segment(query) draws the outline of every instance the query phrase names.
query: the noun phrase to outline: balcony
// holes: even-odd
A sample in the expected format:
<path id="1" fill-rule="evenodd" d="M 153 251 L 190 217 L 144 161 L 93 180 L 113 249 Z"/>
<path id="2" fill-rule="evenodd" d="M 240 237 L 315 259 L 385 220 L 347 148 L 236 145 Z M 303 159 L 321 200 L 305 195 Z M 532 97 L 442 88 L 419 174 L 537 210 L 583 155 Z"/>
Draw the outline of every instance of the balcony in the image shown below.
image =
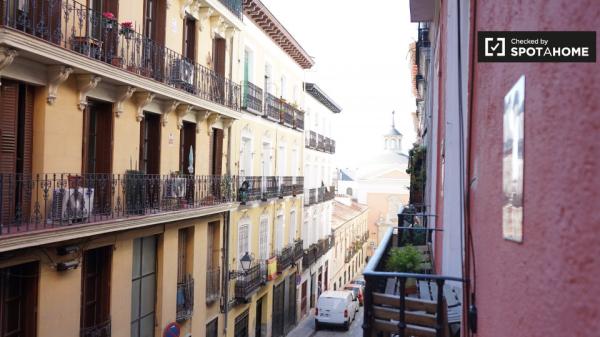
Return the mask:
<path id="1" fill-rule="evenodd" d="M 325 240 L 321 239 L 316 242 L 318 243 L 313 244 L 315 248 L 315 258 L 318 259 L 325 253 L 324 248 L 323 241 Z"/>
<path id="2" fill-rule="evenodd" d="M 218 0 L 226 7 L 237 17 L 241 20 L 243 11 L 242 0 Z"/>
<path id="3" fill-rule="evenodd" d="M 307 143 L 307 147 L 311 149 L 316 149 L 317 147 L 317 133 L 313 131 L 309 131 L 309 140 Z"/>
<path id="4" fill-rule="evenodd" d="M 292 195 L 295 196 L 302 194 L 303 194 L 304 186 L 304 177 L 295 177 L 293 185 L 293 190 Z"/>
<path id="5" fill-rule="evenodd" d="M 71 51 L 122 70 L 124 78 L 133 74 L 152 80 L 193 95 L 205 100 L 225 106 L 236 111 L 240 109 L 241 89 L 239 85 L 218 74 L 212 70 L 199 64 L 137 32 L 131 27 L 119 23 L 117 18 L 108 19 L 100 13 L 74 0 L 48 0 L 30 1 L 25 10 L 17 9 L 13 1 L 3 0 L 2 26 L 37 38 L 60 48 Z M 226 5 L 230 4 L 241 15 L 241 0 L 220 0 Z"/>
<path id="6" fill-rule="evenodd" d="M 264 117 L 272 121 L 279 123 L 281 122 L 281 100 L 270 93 L 265 93 L 265 112 Z"/>
<path id="7" fill-rule="evenodd" d="M 137 218 L 158 216 L 179 211 L 188 211 L 214 207 L 235 201 L 233 182 L 237 181 L 227 176 L 188 176 L 150 175 L 138 173 L 121 174 L 48 174 L 28 175 L 0 174 L 0 236 L 53 229 L 66 229 L 71 225 L 99 225 L 129 219 L 133 221 Z"/>
<path id="8" fill-rule="evenodd" d="M 294 127 L 294 115 L 296 111 L 296 109 L 290 104 L 283 100 L 282 99 L 281 108 L 282 108 L 281 113 L 282 118 L 281 123 L 289 127 Z"/>
<path id="9" fill-rule="evenodd" d="M 325 201 L 325 196 L 327 192 L 327 188 L 324 186 L 318 188 L 317 203 L 321 203 Z"/>
<path id="10" fill-rule="evenodd" d="M 260 263 L 256 263 L 252 266 L 251 266 L 247 272 L 242 271 L 238 271 L 238 275 L 235 282 L 235 297 L 237 300 L 246 303 L 255 291 L 256 292 L 266 281 L 266 274 Z"/>
<path id="11" fill-rule="evenodd" d="M 294 115 L 294 128 L 298 130 L 304 130 L 304 113 L 302 110 L 296 109 L 295 108 Z"/>
<path id="12" fill-rule="evenodd" d="M 326 153 L 335 154 L 335 141 L 332 139 L 324 136 L 314 131 L 309 131 L 308 135 L 308 139 L 306 140 L 305 147 L 311 149 Z"/>
<path id="13" fill-rule="evenodd" d="M 182 322 L 189 319 L 193 316 L 194 285 L 194 281 L 191 275 L 187 275 L 184 282 L 178 284 L 177 287 L 176 317 L 176 322 Z"/>
<path id="14" fill-rule="evenodd" d="M 316 256 L 317 250 L 315 245 L 313 243 L 308 249 L 304 250 L 303 261 L 302 260 L 303 268 L 305 269 L 311 267 L 309 266 L 316 262 L 317 257 Z"/>
<path id="15" fill-rule="evenodd" d="M 248 111 L 258 115 L 262 115 L 263 111 L 263 90 L 259 87 L 248 81 L 243 81 L 243 92 L 242 107 Z"/>
<path id="16" fill-rule="evenodd" d="M 389 271 L 385 268 L 391 248 L 401 247 L 405 244 L 418 244 L 427 242 L 427 233 L 431 230 L 426 228 L 417 228 L 418 232 L 413 228 L 401 227 L 387 230 L 378 248 L 369 262 L 363 274 L 366 280 L 365 295 L 365 306 L 363 332 L 365 337 L 380 333 L 402 336 L 433 336 L 437 337 L 450 336 L 450 331 L 456 332 L 461 326 L 462 306 L 462 286 L 455 286 L 460 285 L 467 281 L 460 278 L 429 274 Z M 402 232 L 414 232 L 409 236 Z"/>
<path id="17" fill-rule="evenodd" d="M 206 303 L 212 303 L 219 299 L 220 295 L 220 268 L 214 269 L 207 269 L 206 290 Z"/>
<path id="18" fill-rule="evenodd" d="M 280 192 L 279 197 L 282 198 L 284 197 L 293 195 L 294 189 L 294 179 L 295 177 L 290 176 L 286 176 L 284 177 L 278 177 L 279 179 L 279 190 Z"/>
<path id="19" fill-rule="evenodd" d="M 286 269 L 294 262 L 293 259 L 293 246 L 289 246 L 282 249 L 276 254 L 277 256 L 277 273 L 281 274 Z"/>
<path id="20" fill-rule="evenodd" d="M 304 253 L 303 246 L 303 240 L 299 239 L 297 241 L 296 239 L 294 243 L 293 256 L 293 260 L 296 261 L 302 258 L 303 258 Z"/>
<path id="21" fill-rule="evenodd" d="M 313 188 L 314 189 L 309 189 L 309 192 L 308 205 L 313 205 L 317 203 L 317 189 Z"/>
<path id="22" fill-rule="evenodd" d="M 239 177 L 239 183 L 238 200 L 243 205 L 250 201 L 266 201 L 270 199 L 278 197 L 280 187 L 278 183 L 278 177 L 272 176 L 246 176 L 244 177 Z"/>

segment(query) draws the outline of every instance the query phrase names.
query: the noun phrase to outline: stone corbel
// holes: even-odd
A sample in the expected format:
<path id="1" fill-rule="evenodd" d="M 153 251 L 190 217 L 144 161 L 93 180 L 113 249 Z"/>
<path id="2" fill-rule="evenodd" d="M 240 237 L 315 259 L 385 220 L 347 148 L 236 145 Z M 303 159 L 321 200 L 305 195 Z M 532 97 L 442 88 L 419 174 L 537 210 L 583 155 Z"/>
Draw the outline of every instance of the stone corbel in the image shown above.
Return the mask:
<path id="1" fill-rule="evenodd" d="M 183 4 L 181 5 L 180 14 L 181 19 L 184 19 L 186 16 L 186 12 L 187 12 L 189 7 L 191 6 L 194 1 L 195 0 L 185 0 Z"/>
<path id="2" fill-rule="evenodd" d="M 152 102 L 155 96 L 155 94 L 150 92 L 138 92 L 134 94 L 134 101 L 137 107 L 136 119 L 139 123 L 143 120 L 144 116 L 143 111 L 144 107 L 145 107 Z"/>
<path id="3" fill-rule="evenodd" d="M 52 66 L 48 68 L 48 90 L 47 103 L 51 105 L 54 104 L 57 97 L 57 92 L 59 87 L 63 82 L 67 80 L 70 75 L 73 71 L 73 68 L 66 66 Z"/>
<path id="4" fill-rule="evenodd" d="M 224 36 L 223 25 L 224 27 L 224 18 L 221 16 L 217 14 L 210 17 L 211 37 L 211 38 L 215 38 L 217 36 Z"/>
<path id="5" fill-rule="evenodd" d="M 114 105 L 114 111 L 116 118 L 120 117 L 123 111 L 123 104 L 125 100 L 129 99 L 133 95 L 136 90 L 136 88 L 131 86 L 119 86 L 117 90 L 118 90 L 117 95 L 117 100 Z M 139 111 L 137 116 L 135 117 L 139 116 Z"/>
<path id="6" fill-rule="evenodd" d="M 14 61 L 14 59 L 18 54 L 18 53 L 15 49 L 11 49 L 4 47 L 0 47 L 0 72 Z M 1 85 L 1 78 L 0 80 L 0 87 Z"/>
<path id="7" fill-rule="evenodd" d="M 225 37 L 228 41 L 229 40 L 233 37 L 235 36 L 236 30 L 234 26 L 226 26 L 225 30 Z"/>
<path id="8" fill-rule="evenodd" d="M 235 120 L 235 119 L 228 117 L 222 117 L 222 119 L 223 129 L 225 130 L 232 126 L 232 125 Z"/>
<path id="9" fill-rule="evenodd" d="M 207 127 L 208 135 L 210 136 L 212 132 L 212 127 L 220 120 L 222 116 L 219 114 L 215 112 L 214 112 L 210 114 L 207 119 Z"/>
<path id="10" fill-rule="evenodd" d="M 180 104 L 181 102 L 174 100 L 167 102 L 163 107 L 162 120 L 162 124 L 164 128 L 168 123 L 168 116 L 174 112 Z"/>
<path id="11" fill-rule="evenodd" d="M 201 124 L 205 121 L 206 121 L 209 116 L 211 113 L 210 111 L 204 110 L 200 110 L 196 112 L 196 133 L 199 133 L 201 128 Z"/>
<path id="12" fill-rule="evenodd" d="M 183 119 L 186 115 L 192 111 L 193 106 L 189 104 L 181 104 L 177 107 L 176 111 L 177 117 L 177 125 L 178 129 L 182 129 L 183 125 Z"/>
<path id="13" fill-rule="evenodd" d="M 89 74 L 83 75 L 77 75 L 77 81 L 79 96 L 79 101 L 78 106 L 79 110 L 84 111 L 87 106 L 87 95 L 90 91 L 94 89 L 101 80 L 100 76 Z"/>
<path id="14" fill-rule="evenodd" d="M 201 7 L 198 12 L 199 12 L 198 22 L 200 31 L 203 31 L 207 23 L 207 22 L 213 13 L 214 11 L 212 8 L 208 7 Z"/>

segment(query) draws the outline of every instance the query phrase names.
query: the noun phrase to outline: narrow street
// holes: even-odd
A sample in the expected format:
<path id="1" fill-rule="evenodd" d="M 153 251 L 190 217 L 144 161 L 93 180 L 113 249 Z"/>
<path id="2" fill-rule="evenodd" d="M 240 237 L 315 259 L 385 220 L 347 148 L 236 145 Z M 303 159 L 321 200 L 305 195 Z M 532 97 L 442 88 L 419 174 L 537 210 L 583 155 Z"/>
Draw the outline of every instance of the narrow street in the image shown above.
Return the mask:
<path id="1" fill-rule="evenodd" d="M 357 312 L 355 321 L 351 324 L 350 328 L 347 332 L 342 328 L 331 327 L 323 328 L 317 332 L 315 329 L 314 314 L 311 314 L 303 320 L 299 322 L 297 326 L 286 336 L 289 337 L 322 337 L 343 336 L 358 337 L 362 336 L 363 311 L 363 307 L 360 307 L 359 311 Z"/>

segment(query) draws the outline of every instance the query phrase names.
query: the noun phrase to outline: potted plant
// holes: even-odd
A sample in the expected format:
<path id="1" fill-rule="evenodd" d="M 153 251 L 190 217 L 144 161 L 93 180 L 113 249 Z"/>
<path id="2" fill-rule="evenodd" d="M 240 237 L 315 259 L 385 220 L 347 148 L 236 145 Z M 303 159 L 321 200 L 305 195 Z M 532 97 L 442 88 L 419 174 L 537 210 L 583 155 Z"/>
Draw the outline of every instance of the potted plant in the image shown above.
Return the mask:
<path id="1" fill-rule="evenodd" d="M 131 38 L 134 31 L 133 28 L 133 23 L 130 21 L 126 21 L 121 23 L 121 27 L 119 31 L 119 33 L 125 37 L 126 39 L 130 39 Z"/>
<path id="2" fill-rule="evenodd" d="M 112 30 L 115 23 L 116 23 L 116 19 L 113 13 L 111 12 L 103 12 L 102 15 L 104 19 L 105 25 L 105 29 L 110 30 Z"/>
<path id="3" fill-rule="evenodd" d="M 418 273 L 421 271 L 422 255 L 416 248 L 410 245 L 408 245 L 400 248 L 396 247 L 390 249 L 385 266 L 386 270 L 391 272 L 414 273 Z M 405 290 L 407 294 L 416 293 L 416 279 L 410 278 L 406 280 Z"/>

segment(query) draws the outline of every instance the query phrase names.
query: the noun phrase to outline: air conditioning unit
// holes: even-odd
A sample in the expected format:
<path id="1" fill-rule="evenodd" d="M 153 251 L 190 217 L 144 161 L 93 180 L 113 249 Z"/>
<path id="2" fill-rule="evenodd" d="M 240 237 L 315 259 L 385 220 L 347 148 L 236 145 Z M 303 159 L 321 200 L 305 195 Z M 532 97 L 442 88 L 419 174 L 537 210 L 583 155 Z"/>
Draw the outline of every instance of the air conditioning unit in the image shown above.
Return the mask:
<path id="1" fill-rule="evenodd" d="M 93 210 L 94 198 L 94 188 L 70 188 L 68 189 L 54 189 L 52 197 L 52 208 L 51 221 L 61 221 L 70 223 L 77 222 L 87 219 L 91 214 Z"/>
<path id="2" fill-rule="evenodd" d="M 175 59 L 172 66 L 171 77 L 173 83 L 178 84 L 182 84 L 192 86 L 194 85 L 194 70 L 195 72 L 194 66 L 191 62 L 185 59 Z"/>

